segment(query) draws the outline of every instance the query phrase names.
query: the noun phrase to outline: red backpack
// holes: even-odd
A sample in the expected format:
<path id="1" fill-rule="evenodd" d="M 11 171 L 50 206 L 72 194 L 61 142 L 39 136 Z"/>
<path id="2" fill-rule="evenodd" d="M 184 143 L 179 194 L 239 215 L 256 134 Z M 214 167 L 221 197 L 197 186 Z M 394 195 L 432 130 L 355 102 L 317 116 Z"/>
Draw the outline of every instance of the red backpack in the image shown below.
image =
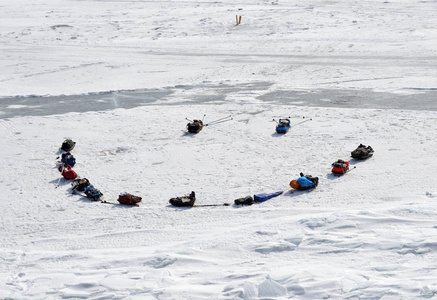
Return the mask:
<path id="1" fill-rule="evenodd" d="M 73 179 L 77 178 L 78 175 L 77 174 L 72 168 L 70 165 L 65 164 L 58 166 L 58 170 L 62 173 L 62 176 L 66 179 Z"/>
<path id="2" fill-rule="evenodd" d="M 344 161 L 340 159 L 339 160 L 333 163 L 332 166 L 332 173 L 339 175 L 341 175 L 345 173 L 349 170 L 349 163 L 348 161 Z"/>
<path id="3" fill-rule="evenodd" d="M 123 193 L 119 195 L 118 201 L 120 204 L 131 205 L 138 205 L 139 202 L 141 202 L 142 198 L 138 196 L 133 195 L 128 193 Z"/>

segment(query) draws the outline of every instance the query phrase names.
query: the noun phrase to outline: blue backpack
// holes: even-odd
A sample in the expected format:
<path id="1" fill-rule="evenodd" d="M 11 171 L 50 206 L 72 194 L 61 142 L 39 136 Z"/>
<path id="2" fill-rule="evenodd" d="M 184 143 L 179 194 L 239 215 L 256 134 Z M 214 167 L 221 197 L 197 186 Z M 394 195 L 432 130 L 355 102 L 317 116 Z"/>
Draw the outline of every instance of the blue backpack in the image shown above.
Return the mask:
<path id="1" fill-rule="evenodd" d="M 63 154 L 62 155 L 61 161 L 65 164 L 70 165 L 72 168 L 75 165 L 76 161 L 76 160 L 73 155 L 69 152 L 67 152 Z"/>
<path id="2" fill-rule="evenodd" d="M 92 185 L 90 185 L 85 188 L 84 192 L 87 198 L 92 200 L 96 201 L 100 200 L 100 197 L 103 196 L 103 193 L 99 192 L 101 191 L 97 189 Z"/>

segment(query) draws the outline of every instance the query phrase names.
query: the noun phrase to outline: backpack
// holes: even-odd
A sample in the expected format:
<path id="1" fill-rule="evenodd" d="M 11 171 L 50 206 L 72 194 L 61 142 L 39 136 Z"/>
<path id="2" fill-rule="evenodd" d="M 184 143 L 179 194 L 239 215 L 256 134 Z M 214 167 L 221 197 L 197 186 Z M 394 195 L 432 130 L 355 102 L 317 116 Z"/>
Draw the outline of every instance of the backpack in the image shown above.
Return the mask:
<path id="1" fill-rule="evenodd" d="M 62 143 L 61 150 L 68 152 L 72 150 L 73 150 L 73 147 L 74 149 L 76 143 L 70 139 L 67 139 Z"/>
<path id="2" fill-rule="evenodd" d="M 73 155 L 72 156 L 70 152 L 67 152 L 62 154 L 61 161 L 65 164 L 70 165 L 72 168 L 75 165 L 76 161 L 76 160 Z"/>
<path id="3" fill-rule="evenodd" d="M 313 188 L 316 188 L 318 185 L 319 178 L 318 177 L 314 177 L 311 175 L 307 175 L 303 176 L 302 172 L 300 177 L 296 180 L 299 185 L 298 189 L 301 190 L 305 190 Z"/>
<path id="4" fill-rule="evenodd" d="M 64 178 L 67 179 L 74 179 L 78 176 L 76 172 L 72 169 L 70 165 L 66 164 L 63 164 L 59 166 L 58 169 L 61 173 Z"/>
<path id="5" fill-rule="evenodd" d="M 96 201 L 100 200 L 100 197 L 103 196 L 103 193 L 99 192 L 101 191 L 97 189 L 92 185 L 89 185 L 89 186 L 85 188 L 84 192 L 87 198 L 92 200 Z"/>
<path id="6" fill-rule="evenodd" d="M 291 188 L 295 189 L 299 189 L 300 186 L 296 179 L 292 179 L 294 180 L 291 180 L 289 184 Z"/>
<path id="7" fill-rule="evenodd" d="M 76 178 L 78 179 L 74 179 L 72 183 L 72 189 L 73 191 L 77 190 L 81 192 L 84 192 L 86 187 L 90 186 L 90 183 L 88 179 L 86 178 L 80 179 L 82 178 Z"/>
<path id="8" fill-rule="evenodd" d="M 252 205 L 254 202 L 254 200 L 252 196 L 245 196 L 247 197 L 239 198 L 234 200 L 235 205 Z"/>
<path id="9" fill-rule="evenodd" d="M 186 197 L 181 197 L 171 198 L 169 201 L 170 204 L 174 206 L 180 207 L 184 207 L 188 206 L 192 207 L 194 204 L 195 203 L 190 200 L 188 201 L 183 201 L 188 199 L 190 198 Z"/>
<path id="10" fill-rule="evenodd" d="M 349 169 L 349 162 L 346 161 L 346 162 L 340 159 L 338 160 L 332 164 L 332 172 L 336 174 L 342 174 L 346 173 Z"/>
<path id="11" fill-rule="evenodd" d="M 194 204 L 196 200 L 194 191 L 193 190 L 189 196 L 187 196 L 172 198 L 168 201 L 171 205 L 179 207 L 185 207 L 190 206 L 190 207 L 194 206 Z"/>
<path id="12" fill-rule="evenodd" d="M 131 205 L 135 205 L 140 202 L 141 202 L 142 198 L 138 196 L 133 195 L 128 193 L 123 193 L 119 195 L 118 201 L 120 204 Z"/>
<path id="13" fill-rule="evenodd" d="M 365 159 L 373 155 L 373 151 L 374 152 L 371 146 L 366 146 L 362 144 L 360 144 L 355 150 L 351 152 L 351 156 L 356 159 Z"/>
<path id="14" fill-rule="evenodd" d="M 314 177 L 311 175 L 305 175 L 306 179 L 307 178 L 314 183 L 314 188 L 318 186 L 319 179 L 318 177 Z"/>
<path id="15" fill-rule="evenodd" d="M 187 129 L 189 133 L 197 133 L 201 131 L 203 127 L 203 122 L 200 120 L 195 120 L 191 123 L 188 123 L 187 125 Z"/>

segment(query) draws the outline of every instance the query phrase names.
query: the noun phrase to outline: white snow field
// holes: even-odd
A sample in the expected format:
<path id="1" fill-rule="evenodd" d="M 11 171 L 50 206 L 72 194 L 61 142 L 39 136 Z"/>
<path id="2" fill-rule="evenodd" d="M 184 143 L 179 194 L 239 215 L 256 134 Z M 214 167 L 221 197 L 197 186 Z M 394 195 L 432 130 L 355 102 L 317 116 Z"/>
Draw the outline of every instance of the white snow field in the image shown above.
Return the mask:
<path id="1" fill-rule="evenodd" d="M 437 299 L 437 138 L 437 1 L 390 0 L 386 1 L 284 1 L 162 1 L 2 0 L 0 4 L 0 226 L 0 299 Z M 64 139 L 74 139 L 75 171 L 103 192 L 105 200 L 114 204 L 122 191 L 143 197 L 140 207 L 105 204 L 72 194 L 70 181 L 61 179 L 55 163 Z M 302 172 L 319 177 L 319 186 L 314 190 L 290 193 L 289 182 Z M 231 115 L 231 121 L 207 127 L 195 135 L 185 133 L 186 119 L 205 118 L 206 123 Z M 247 206 L 232 205 L 235 198 L 281 190 L 285 193 L 268 201 Z M 195 191 L 198 205 L 220 205 L 183 208 L 170 206 L 168 199 Z M 350 158 L 350 153 L 361 143 L 372 146 L 376 153 L 369 160 L 357 161 Z M 353 170 L 341 177 L 331 176 L 331 163 L 340 158 L 350 161 Z M 292 127 L 286 135 L 276 135 L 274 119 L 291 116 Z M 241 24 L 236 26 L 236 16 L 241 16 Z"/>

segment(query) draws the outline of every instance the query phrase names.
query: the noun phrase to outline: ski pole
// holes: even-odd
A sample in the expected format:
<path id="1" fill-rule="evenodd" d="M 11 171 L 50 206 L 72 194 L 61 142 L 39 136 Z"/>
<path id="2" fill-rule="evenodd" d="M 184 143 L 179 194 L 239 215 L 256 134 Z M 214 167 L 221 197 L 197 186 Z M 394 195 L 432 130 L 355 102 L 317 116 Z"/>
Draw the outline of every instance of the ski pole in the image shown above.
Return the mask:
<path id="1" fill-rule="evenodd" d="M 287 117 L 285 118 L 281 118 L 278 120 L 274 119 L 272 120 L 275 122 L 278 124 L 279 124 L 279 120 L 283 119 L 286 119 L 291 117 Z"/>
<path id="2" fill-rule="evenodd" d="M 205 126 L 209 126 L 214 125 L 220 123 L 226 122 L 234 119 L 230 116 L 226 116 L 228 117 L 225 117 L 212 121 L 205 125 Z"/>
<path id="3" fill-rule="evenodd" d="M 60 177 L 58 180 L 58 182 L 55 188 L 58 188 L 60 183 L 60 181 L 62 177 Z M 62 164 L 62 168 L 60 172 L 61 172 L 61 176 L 62 174 L 64 170 L 64 164 Z"/>
<path id="4" fill-rule="evenodd" d="M 293 125 L 290 127 L 293 127 L 297 125 L 301 124 L 308 121 L 311 121 L 313 119 L 308 119 L 304 120 Z"/>
<path id="5" fill-rule="evenodd" d="M 231 118 L 227 117 L 229 118 L 225 118 L 218 120 L 212 121 L 207 124 L 210 124 L 211 125 L 215 123 L 219 123 L 231 120 L 234 118 Z"/>
<path id="6" fill-rule="evenodd" d="M 287 117 L 277 117 L 280 119 L 290 119 L 293 117 L 289 116 Z M 272 120 L 275 121 L 278 125 L 279 123 L 280 122 L 275 119 Z M 300 116 L 296 116 L 294 117 L 299 117 L 300 119 Z M 304 118 L 306 117 L 301 117 Z"/>
<path id="7" fill-rule="evenodd" d="M 212 123 L 214 124 L 209 123 L 204 126 L 211 126 L 225 122 L 233 120 L 232 118 L 228 120 L 224 120 L 219 122 Z"/>
<path id="8" fill-rule="evenodd" d="M 227 116 L 226 116 L 218 119 L 214 121 L 211 122 L 219 121 L 223 119 L 226 119 L 231 117 L 231 115 Z"/>
<path id="9" fill-rule="evenodd" d="M 231 118 L 231 115 L 225 117 L 209 122 L 212 123 L 216 122 L 226 119 Z"/>
<path id="10" fill-rule="evenodd" d="M 281 116 L 274 116 L 274 118 L 280 118 L 278 119 L 285 118 L 306 118 L 305 116 L 301 116 L 296 115 L 292 116 L 285 116 L 287 117 Z"/>
<path id="11" fill-rule="evenodd" d="M 194 122 L 194 121 L 187 118 L 185 118 L 186 120 L 190 122 Z M 202 123 L 203 121 L 203 120 L 206 115 L 205 113 L 203 116 Z"/>

